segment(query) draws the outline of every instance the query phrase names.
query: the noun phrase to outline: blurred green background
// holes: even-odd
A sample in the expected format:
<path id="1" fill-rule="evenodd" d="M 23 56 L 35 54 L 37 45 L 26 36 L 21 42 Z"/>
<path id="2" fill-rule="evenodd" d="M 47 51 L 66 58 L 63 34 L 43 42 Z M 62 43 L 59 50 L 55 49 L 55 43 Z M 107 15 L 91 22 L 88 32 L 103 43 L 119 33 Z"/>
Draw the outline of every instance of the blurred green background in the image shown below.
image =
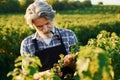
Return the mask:
<path id="1" fill-rule="evenodd" d="M 79 41 L 81 45 L 86 45 L 89 39 L 91 38 L 95 38 L 97 35 L 101 30 L 105 30 L 111 32 L 115 32 L 119 37 L 120 35 L 120 5 L 103 5 L 102 1 L 97 4 L 99 5 L 92 5 L 90 0 L 85 0 L 82 2 L 78 1 L 62 0 L 64 1 L 52 0 L 47 0 L 48 3 L 51 4 L 56 11 L 55 23 L 57 27 L 65 28 L 73 30 L 77 36 L 78 40 Z M 24 19 L 24 17 L 25 11 L 28 5 L 34 1 L 35 0 L 0 0 L 0 79 L 3 80 L 11 80 L 11 78 L 6 77 L 6 75 L 9 71 L 13 70 L 14 66 L 14 61 L 20 54 L 19 49 L 20 51 L 20 45 L 22 40 L 27 36 L 33 33 L 34 31 L 29 28 Z"/>

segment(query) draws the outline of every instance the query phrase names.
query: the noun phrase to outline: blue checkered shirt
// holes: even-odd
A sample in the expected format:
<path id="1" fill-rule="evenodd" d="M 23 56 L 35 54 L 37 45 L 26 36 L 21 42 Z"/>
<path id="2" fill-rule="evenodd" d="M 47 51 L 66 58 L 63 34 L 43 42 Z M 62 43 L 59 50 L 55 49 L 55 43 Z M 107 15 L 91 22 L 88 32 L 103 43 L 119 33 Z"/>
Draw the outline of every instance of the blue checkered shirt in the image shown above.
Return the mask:
<path id="1" fill-rule="evenodd" d="M 60 40 L 59 40 L 54 37 L 53 36 L 49 45 L 45 43 L 42 39 L 37 39 L 40 38 L 36 35 L 39 34 L 37 32 L 33 34 L 24 39 L 21 44 L 21 47 L 20 52 L 22 56 L 24 53 L 29 53 L 33 55 L 34 55 L 35 51 L 34 43 L 31 41 L 36 38 L 37 40 L 37 42 L 39 50 L 41 50 L 52 47 L 57 46 L 61 44 Z M 63 42 L 65 46 L 67 52 L 69 53 L 70 51 L 70 47 L 71 45 L 75 45 L 77 41 L 77 39 L 75 33 L 71 30 L 60 28 L 59 28 L 54 27 L 55 34 L 59 35 L 59 33 L 60 31 L 60 33 L 62 37 Z M 58 33 L 57 28 L 59 31 L 59 32 Z"/>

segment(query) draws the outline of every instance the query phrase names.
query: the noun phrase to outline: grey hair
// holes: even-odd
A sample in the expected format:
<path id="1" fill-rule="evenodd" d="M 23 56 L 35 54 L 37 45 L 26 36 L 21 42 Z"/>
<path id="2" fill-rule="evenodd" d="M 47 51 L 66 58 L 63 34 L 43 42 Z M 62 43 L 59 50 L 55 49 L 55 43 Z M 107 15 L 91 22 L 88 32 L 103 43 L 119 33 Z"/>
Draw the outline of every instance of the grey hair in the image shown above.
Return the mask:
<path id="1" fill-rule="evenodd" d="M 53 10 L 52 6 L 47 3 L 47 2 L 39 0 L 36 0 L 34 3 L 30 4 L 26 10 L 26 12 L 25 16 L 24 16 L 28 25 L 32 28 L 33 28 L 33 25 L 32 20 L 40 17 L 44 17 L 51 21 L 54 19 L 56 11 L 55 13 L 55 10 Z"/>

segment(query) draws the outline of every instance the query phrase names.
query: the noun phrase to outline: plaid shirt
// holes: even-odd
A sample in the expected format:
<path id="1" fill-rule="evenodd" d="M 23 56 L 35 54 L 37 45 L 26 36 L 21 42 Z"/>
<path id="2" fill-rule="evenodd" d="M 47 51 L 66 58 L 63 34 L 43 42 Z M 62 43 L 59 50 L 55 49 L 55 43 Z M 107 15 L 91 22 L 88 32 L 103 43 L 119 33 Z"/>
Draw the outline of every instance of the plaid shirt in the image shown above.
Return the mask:
<path id="1" fill-rule="evenodd" d="M 38 35 L 37 37 L 38 33 L 37 32 L 33 34 L 24 39 L 21 44 L 21 47 L 20 52 L 22 56 L 24 53 L 27 53 L 34 54 L 35 52 L 34 42 L 33 44 L 32 40 L 36 38 L 37 40 L 37 42 L 39 50 L 41 50 L 52 47 L 57 46 L 61 44 L 60 40 L 57 39 L 53 36 L 49 45 L 44 42 L 43 39 L 41 39 Z M 71 45 L 75 45 L 77 41 L 76 35 L 75 35 L 73 31 L 66 29 L 59 28 L 54 27 L 55 34 L 59 35 L 59 33 L 60 31 L 60 33 L 62 37 L 63 42 L 65 46 L 67 52 L 69 53 L 70 51 L 70 47 Z M 59 32 L 58 33 L 57 28 L 59 31 Z"/>

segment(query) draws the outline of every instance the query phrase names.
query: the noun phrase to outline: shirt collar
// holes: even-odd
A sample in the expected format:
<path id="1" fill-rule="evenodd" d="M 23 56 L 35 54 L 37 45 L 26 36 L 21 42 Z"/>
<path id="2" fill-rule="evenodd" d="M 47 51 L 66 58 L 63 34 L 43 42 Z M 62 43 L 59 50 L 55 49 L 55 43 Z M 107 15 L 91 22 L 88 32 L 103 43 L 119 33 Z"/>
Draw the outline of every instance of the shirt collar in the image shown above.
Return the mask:
<path id="1" fill-rule="evenodd" d="M 35 34 L 34 34 L 32 39 L 36 39 L 39 40 L 37 39 L 41 36 L 39 36 L 37 31 L 36 30 Z"/>

